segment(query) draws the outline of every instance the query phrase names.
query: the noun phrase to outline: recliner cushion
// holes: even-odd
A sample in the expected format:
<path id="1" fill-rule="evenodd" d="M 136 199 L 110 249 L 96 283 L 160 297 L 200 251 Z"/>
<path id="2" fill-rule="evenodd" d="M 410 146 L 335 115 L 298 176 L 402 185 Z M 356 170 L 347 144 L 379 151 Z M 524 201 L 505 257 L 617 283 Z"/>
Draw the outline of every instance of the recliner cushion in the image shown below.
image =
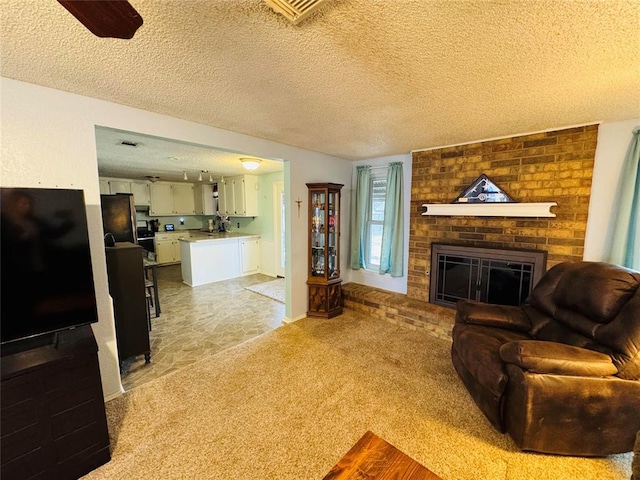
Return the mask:
<path id="1" fill-rule="evenodd" d="M 580 262 L 571 265 L 563 274 L 553 294 L 553 300 L 556 305 L 563 307 L 574 314 L 578 313 L 596 323 L 606 323 L 612 320 L 635 293 L 638 288 L 638 278 L 631 271 L 626 272 L 619 267 L 599 262 Z M 580 320 L 576 319 L 571 325 L 574 329 Z M 556 319 L 566 322 L 566 320 L 556 315 Z"/>
<path id="2" fill-rule="evenodd" d="M 532 373 L 569 375 L 574 376 L 609 376 L 617 374 L 617 370 L 609 355 L 582 348 L 555 342 L 532 340 L 522 340 L 504 344 L 500 348 L 500 355 L 504 362 L 514 364 Z"/>
<path id="3" fill-rule="evenodd" d="M 505 365 L 500 356 L 500 347 L 506 343 L 519 340 L 531 339 L 528 335 L 513 331 L 491 327 L 459 323 L 455 323 L 453 331 L 453 345 L 461 361 L 479 383 L 497 397 L 501 396 L 505 389 L 508 379 L 505 369 Z"/>

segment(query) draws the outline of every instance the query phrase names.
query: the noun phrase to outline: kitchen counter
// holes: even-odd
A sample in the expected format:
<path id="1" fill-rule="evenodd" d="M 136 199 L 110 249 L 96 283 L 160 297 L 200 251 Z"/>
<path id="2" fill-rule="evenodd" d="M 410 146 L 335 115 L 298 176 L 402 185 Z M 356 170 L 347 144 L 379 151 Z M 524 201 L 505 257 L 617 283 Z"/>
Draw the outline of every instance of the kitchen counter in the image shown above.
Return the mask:
<path id="1" fill-rule="evenodd" d="M 195 286 L 229 279 L 260 272 L 260 236 L 253 234 L 245 234 L 233 232 L 191 232 L 180 239 L 181 266 L 183 281 L 186 285 Z"/>
<path id="2" fill-rule="evenodd" d="M 248 238 L 259 238 L 259 235 L 252 234 L 248 234 L 233 232 L 214 232 L 190 231 L 188 236 L 183 237 L 185 238 L 180 238 L 180 241 L 185 242 L 193 243 L 194 242 L 203 242 L 221 240 L 231 239 Z"/>

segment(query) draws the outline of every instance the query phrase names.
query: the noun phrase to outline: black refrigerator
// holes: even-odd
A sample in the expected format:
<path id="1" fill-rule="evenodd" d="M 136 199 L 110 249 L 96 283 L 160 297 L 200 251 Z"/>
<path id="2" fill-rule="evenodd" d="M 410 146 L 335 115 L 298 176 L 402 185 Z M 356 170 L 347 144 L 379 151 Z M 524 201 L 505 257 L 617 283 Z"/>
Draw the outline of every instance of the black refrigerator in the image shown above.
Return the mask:
<path id="1" fill-rule="evenodd" d="M 105 241 L 111 240 L 110 234 L 113 237 L 112 242 L 130 242 L 137 245 L 136 214 L 134 203 L 133 194 L 121 193 L 116 194 L 101 194 L 101 201 L 103 225 L 105 237 Z"/>

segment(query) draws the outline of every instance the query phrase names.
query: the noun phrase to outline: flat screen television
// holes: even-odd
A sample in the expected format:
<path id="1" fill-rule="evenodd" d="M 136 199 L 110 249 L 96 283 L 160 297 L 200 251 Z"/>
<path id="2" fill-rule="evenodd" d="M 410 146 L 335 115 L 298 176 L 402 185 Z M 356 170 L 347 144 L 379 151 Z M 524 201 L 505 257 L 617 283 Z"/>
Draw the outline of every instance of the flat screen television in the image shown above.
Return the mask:
<path id="1" fill-rule="evenodd" d="M 36 340 L 54 337 L 53 333 L 98 321 L 95 292 L 89 242 L 84 194 L 82 190 L 41 188 L 14 188 L 0 187 L 0 273 L 0 334 L 4 355 L 7 346 L 29 339 Z"/>

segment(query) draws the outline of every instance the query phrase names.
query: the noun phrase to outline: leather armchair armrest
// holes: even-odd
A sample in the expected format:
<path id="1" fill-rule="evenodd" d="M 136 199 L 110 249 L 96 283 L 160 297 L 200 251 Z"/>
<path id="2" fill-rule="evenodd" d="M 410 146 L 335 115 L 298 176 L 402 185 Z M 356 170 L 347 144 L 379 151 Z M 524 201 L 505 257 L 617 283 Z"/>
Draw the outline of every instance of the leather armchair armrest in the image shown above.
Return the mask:
<path id="1" fill-rule="evenodd" d="M 520 307 L 500 305 L 488 304 L 465 300 L 459 300 L 456 306 L 456 316 L 455 321 L 458 323 L 464 323 L 489 326 L 525 332 L 529 331 L 531 327 L 531 323 L 526 315 Z"/>
<path id="2" fill-rule="evenodd" d="M 550 341 L 526 340 L 520 340 L 506 343 L 500 347 L 500 355 L 503 361 L 509 364 L 514 364 L 527 371 L 540 374 L 553 374 L 578 376 L 601 377 L 615 375 L 618 371 L 609 355 L 587 349 Z"/>

